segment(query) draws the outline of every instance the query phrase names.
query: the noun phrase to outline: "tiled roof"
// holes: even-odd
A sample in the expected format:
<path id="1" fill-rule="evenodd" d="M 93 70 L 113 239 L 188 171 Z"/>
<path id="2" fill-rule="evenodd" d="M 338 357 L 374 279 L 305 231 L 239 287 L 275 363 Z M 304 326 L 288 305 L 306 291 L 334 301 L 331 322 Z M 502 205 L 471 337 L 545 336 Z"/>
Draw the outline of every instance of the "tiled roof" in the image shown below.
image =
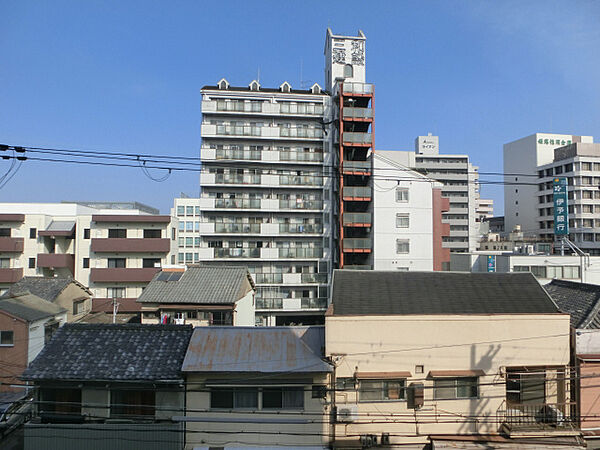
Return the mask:
<path id="1" fill-rule="evenodd" d="M 531 273 L 483 273 L 427 272 L 369 271 L 335 270 L 333 280 L 332 315 L 377 315 L 396 314 L 400 315 L 421 314 L 489 314 L 556 313 L 560 311 Z"/>
<path id="2" fill-rule="evenodd" d="M 77 281 L 71 278 L 49 277 L 23 277 L 22 279 L 11 285 L 7 293 L 3 297 L 25 292 L 27 291 L 47 301 L 53 302 L 56 298 L 66 287 L 72 283 L 74 283 L 91 296 L 92 295 L 91 291 Z"/>
<path id="3" fill-rule="evenodd" d="M 23 293 L 18 295 L 3 297 L 0 301 L 0 311 L 4 311 L 12 315 L 20 318 L 28 322 L 32 322 L 57 315 L 66 312 L 66 309 L 30 293 Z"/>
<path id="4" fill-rule="evenodd" d="M 254 286 L 251 276 L 246 267 L 218 266 L 190 266 L 179 278 L 178 272 L 158 272 L 140 296 L 137 301 L 143 303 L 212 304 L 233 304 L 246 295 Z M 176 274 L 169 280 L 165 274 Z"/>
<path id="5" fill-rule="evenodd" d="M 38 356 L 25 371 L 21 377 L 25 380 L 82 380 L 117 381 L 122 380 L 159 381 L 172 381 L 181 379 L 181 367 L 192 331 L 191 326 L 175 325 L 115 324 L 92 324 L 70 323 L 60 328 Z"/>
<path id="6" fill-rule="evenodd" d="M 591 284 L 562 280 L 553 280 L 544 287 L 561 310 L 571 315 L 571 325 L 575 328 L 580 328 L 600 329 L 600 286 Z"/>
<path id="7" fill-rule="evenodd" d="M 331 366 L 322 360 L 322 350 L 324 346 L 324 326 L 288 327 L 196 327 L 181 369 L 185 372 L 221 372 L 300 373 L 328 372 L 332 370 Z"/>

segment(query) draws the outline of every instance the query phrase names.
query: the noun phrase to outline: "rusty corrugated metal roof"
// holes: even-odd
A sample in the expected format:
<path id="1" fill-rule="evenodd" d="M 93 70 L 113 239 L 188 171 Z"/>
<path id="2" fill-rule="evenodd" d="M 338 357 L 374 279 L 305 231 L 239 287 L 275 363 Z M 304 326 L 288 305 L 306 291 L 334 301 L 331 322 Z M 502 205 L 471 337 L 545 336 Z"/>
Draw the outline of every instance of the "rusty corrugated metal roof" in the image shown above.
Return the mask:
<path id="1" fill-rule="evenodd" d="M 194 329 L 182 367 L 182 372 L 229 372 L 292 373 L 331 372 L 331 366 L 322 359 L 322 351 L 324 344 L 324 326 L 290 327 L 232 327 L 198 327 Z"/>

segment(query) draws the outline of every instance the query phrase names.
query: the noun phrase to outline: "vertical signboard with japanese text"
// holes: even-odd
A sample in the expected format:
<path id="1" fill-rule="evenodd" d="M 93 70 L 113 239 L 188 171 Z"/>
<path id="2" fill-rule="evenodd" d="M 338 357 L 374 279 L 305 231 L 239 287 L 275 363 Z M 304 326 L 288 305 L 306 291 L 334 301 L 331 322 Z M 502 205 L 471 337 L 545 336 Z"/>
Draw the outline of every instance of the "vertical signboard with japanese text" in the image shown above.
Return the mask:
<path id="1" fill-rule="evenodd" d="M 488 255 L 487 258 L 487 272 L 496 272 L 496 256 L 494 255 Z"/>
<path id="2" fill-rule="evenodd" d="M 568 223 L 568 206 L 567 202 L 568 198 L 567 187 L 567 178 L 562 177 L 558 178 L 554 178 L 553 183 L 554 222 L 554 234 L 557 236 L 564 236 L 569 234 Z"/>

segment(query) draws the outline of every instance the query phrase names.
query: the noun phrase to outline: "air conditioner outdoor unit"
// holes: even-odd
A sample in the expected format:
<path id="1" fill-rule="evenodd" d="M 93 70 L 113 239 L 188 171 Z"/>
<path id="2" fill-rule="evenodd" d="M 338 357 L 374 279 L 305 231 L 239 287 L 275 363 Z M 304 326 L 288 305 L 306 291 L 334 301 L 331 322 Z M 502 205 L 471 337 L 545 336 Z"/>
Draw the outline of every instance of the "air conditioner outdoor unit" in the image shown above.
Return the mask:
<path id="1" fill-rule="evenodd" d="M 378 436 L 373 434 L 369 434 L 367 435 L 361 435 L 360 438 L 361 447 L 364 449 L 370 448 L 378 445 Z"/>
<path id="2" fill-rule="evenodd" d="M 349 405 L 347 406 L 342 406 L 337 408 L 337 422 L 355 422 L 358 418 L 358 409 L 356 405 Z"/>

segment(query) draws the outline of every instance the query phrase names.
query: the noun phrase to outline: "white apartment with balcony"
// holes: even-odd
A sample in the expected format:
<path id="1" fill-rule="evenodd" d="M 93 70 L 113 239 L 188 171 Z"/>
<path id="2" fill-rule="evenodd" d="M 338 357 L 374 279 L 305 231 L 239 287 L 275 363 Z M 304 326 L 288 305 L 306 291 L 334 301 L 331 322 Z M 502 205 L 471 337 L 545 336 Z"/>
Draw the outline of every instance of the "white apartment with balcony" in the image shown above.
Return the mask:
<path id="1" fill-rule="evenodd" d="M 160 268 L 175 261 L 177 246 L 176 236 L 177 220 L 167 215 L 159 215 L 158 210 L 136 202 L 66 202 L 62 203 L 0 203 L 0 289 L 4 289 L 24 276 L 71 277 L 91 289 L 95 301 L 111 301 L 116 297 L 120 302 L 135 300 Z"/>
<path id="2" fill-rule="evenodd" d="M 205 86 L 202 90 L 202 129 L 200 198 L 176 198 L 173 213 L 179 219 L 178 252 L 177 263 L 187 264 L 196 262 L 247 266 L 256 283 L 256 323 L 260 325 L 312 324 L 322 322 L 327 303 L 331 269 L 332 159 L 329 149 L 324 146 L 324 118 L 329 114 L 330 98 L 316 83 L 308 90 L 297 90 L 285 81 L 278 89 L 264 88 L 255 80 L 247 87 L 233 87 L 223 78 L 214 86 Z"/>

